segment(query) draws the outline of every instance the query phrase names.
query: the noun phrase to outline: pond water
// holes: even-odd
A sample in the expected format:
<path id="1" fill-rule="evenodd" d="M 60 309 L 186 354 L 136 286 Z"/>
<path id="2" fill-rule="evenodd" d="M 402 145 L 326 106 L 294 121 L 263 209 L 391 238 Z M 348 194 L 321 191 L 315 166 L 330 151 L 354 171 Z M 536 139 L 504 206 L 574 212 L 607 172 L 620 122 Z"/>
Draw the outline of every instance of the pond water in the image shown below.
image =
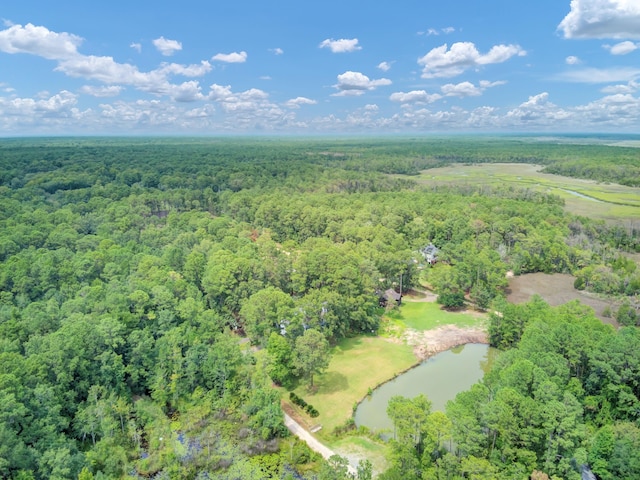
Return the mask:
<path id="1" fill-rule="evenodd" d="M 392 431 L 393 425 L 386 413 L 387 404 L 390 398 L 396 395 L 412 398 L 420 394 L 425 394 L 432 403 L 432 411 L 444 411 L 446 402 L 455 398 L 458 393 L 467 390 L 482 378 L 485 372 L 489 371 L 498 351 L 484 344 L 467 344 L 438 354 L 392 380 L 384 384 L 363 400 L 357 408 L 354 419 L 357 426 L 365 426 L 374 431 L 381 432 L 385 430 Z"/>

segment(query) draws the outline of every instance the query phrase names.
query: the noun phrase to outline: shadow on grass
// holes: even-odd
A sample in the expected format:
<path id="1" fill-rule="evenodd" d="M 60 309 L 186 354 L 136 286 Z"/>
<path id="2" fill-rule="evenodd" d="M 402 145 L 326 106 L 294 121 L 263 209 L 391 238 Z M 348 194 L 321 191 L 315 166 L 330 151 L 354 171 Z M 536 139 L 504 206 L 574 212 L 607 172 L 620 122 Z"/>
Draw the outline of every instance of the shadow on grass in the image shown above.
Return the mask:
<path id="1" fill-rule="evenodd" d="M 345 354 L 352 350 L 360 347 L 362 343 L 362 338 L 360 335 L 359 337 L 349 338 L 344 338 L 339 341 L 335 346 L 332 351 L 332 356 L 336 355 L 340 356 Z"/>
<path id="2" fill-rule="evenodd" d="M 328 394 L 346 390 L 349 388 L 349 384 L 348 380 L 346 376 L 338 372 L 328 372 L 323 374 L 321 378 L 318 383 L 318 388 L 316 393 L 321 394 Z"/>

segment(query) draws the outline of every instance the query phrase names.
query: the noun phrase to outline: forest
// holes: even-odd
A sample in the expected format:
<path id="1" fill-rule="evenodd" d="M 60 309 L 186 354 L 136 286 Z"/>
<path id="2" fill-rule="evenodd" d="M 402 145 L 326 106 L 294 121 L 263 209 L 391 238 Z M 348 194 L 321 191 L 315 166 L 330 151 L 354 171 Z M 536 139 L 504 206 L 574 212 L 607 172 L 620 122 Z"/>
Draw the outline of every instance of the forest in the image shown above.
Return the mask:
<path id="1" fill-rule="evenodd" d="M 514 162 L 543 164 L 547 172 L 640 187 L 640 150 L 628 147 L 496 137 L 352 139 L 254 138 L 27 138 L 0 140 L 0 477 L 10 479 L 205 478 L 371 479 L 371 464 L 362 460 L 353 474 L 347 470 L 344 457 L 326 461 L 287 432 L 280 400 L 296 385 L 314 386 L 314 377 L 326 367 L 333 344 L 346 337 L 377 334 L 381 320 L 380 293 L 401 283 L 405 292 L 425 279 L 418 250 L 431 243 L 440 249 L 438 265 L 428 269 L 428 280 L 446 308 L 468 301 L 489 312 L 489 341 L 504 352 L 489 376 L 448 404 L 446 412 L 432 411 L 427 397 L 393 399 L 396 431 L 388 470 L 377 475 L 382 479 L 577 479 L 586 464 L 601 479 L 640 478 L 640 269 L 632 254 L 640 252 L 640 228 L 567 214 L 562 198 L 530 188 L 423 187 L 412 178 L 423 170 L 452 163 Z M 575 302 L 552 308 L 539 298 L 518 306 L 505 301 L 506 271 L 519 275 L 532 272 L 569 273 L 576 277 L 576 288 L 616 299 L 611 326 L 600 321 L 591 310 Z"/>

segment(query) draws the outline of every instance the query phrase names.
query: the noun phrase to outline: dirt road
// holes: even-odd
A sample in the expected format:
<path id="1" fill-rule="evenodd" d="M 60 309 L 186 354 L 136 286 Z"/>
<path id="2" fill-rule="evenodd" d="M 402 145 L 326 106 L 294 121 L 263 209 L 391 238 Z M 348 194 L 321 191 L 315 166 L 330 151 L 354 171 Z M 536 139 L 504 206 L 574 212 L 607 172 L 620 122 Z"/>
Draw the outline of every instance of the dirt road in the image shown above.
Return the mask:
<path id="1" fill-rule="evenodd" d="M 336 454 L 335 452 L 320 442 L 304 428 L 291 417 L 288 414 L 284 413 L 285 425 L 291 433 L 295 435 L 306 443 L 314 451 L 318 453 L 327 459 Z M 348 465 L 348 470 L 350 474 L 355 475 L 357 474 L 356 468 L 352 465 Z"/>

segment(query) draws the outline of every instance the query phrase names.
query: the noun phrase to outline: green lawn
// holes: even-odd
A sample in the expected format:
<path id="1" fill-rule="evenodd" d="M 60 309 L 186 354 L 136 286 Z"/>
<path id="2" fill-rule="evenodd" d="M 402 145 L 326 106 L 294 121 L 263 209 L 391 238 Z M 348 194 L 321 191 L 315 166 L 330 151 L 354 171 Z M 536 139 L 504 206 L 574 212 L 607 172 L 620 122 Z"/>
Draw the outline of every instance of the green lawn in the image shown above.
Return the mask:
<path id="1" fill-rule="evenodd" d="M 450 312 L 441 309 L 441 305 L 434 302 L 419 302 L 403 301 L 402 306 L 398 309 L 394 309 L 385 315 L 396 324 L 400 324 L 406 327 L 421 331 L 433 329 L 443 325 L 448 325 L 453 324 L 460 327 L 470 327 L 477 326 L 481 321 L 475 316 L 469 313 L 464 313 Z"/>
<path id="2" fill-rule="evenodd" d="M 299 385 L 294 392 L 303 398 L 320 412 L 319 418 L 307 419 L 308 424 L 321 424 L 323 429 L 317 434 L 327 440 L 334 428 L 345 423 L 351 417 L 353 406 L 367 395 L 368 391 L 416 363 L 411 347 L 403 344 L 391 342 L 379 337 L 363 336 L 341 340 L 333 350 L 330 364 L 326 372 L 315 379 L 316 391 L 311 394 L 305 385 Z"/>

